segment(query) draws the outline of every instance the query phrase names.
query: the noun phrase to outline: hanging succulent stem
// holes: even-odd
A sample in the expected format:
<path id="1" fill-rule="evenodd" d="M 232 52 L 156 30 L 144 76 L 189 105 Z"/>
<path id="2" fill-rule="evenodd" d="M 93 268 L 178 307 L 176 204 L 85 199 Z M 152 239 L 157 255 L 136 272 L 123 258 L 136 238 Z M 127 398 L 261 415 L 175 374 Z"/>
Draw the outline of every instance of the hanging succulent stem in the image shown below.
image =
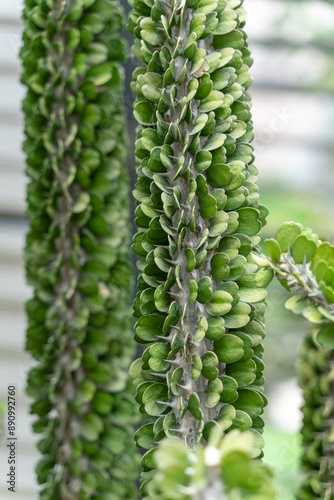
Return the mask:
<path id="1" fill-rule="evenodd" d="M 305 500 L 318 498 L 331 500 L 334 495 L 334 461 L 333 457 L 334 441 L 333 431 L 334 427 L 334 378 L 333 374 L 334 362 L 334 349 L 325 349 L 320 346 L 311 334 L 306 338 L 299 352 L 298 366 L 299 382 L 302 388 L 305 402 L 302 408 L 303 416 L 303 424 L 302 431 L 304 452 L 302 456 L 302 470 L 304 474 L 302 482 L 297 493 L 298 500 Z"/>
<path id="2" fill-rule="evenodd" d="M 316 234 L 300 225 L 289 221 L 278 229 L 275 239 L 266 240 L 265 245 L 269 258 L 254 256 L 255 260 L 264 268 L 269 266 L 274 270 L 281 284 L 294 294 L 286 303 L 287 309 L 303 316 L 315 326 L 313 333 L 307 335 L 300 351 L 298 362 L 299 381 L 303 391 L 305 403 L 302 410 L 304 415 L 302 432 L 304 451 L 302 462 L 304 477 L 297 494 L 298 500 L 310 500 L 316 498 L 331 500 L 334 496 L 334 461 L 333 457 L 334 445 L 334 247 L 328 243 L 321 242 Z"/>
<path id="3" fill-rule="evenodd" d="M 28 89 L 24 104 L 26 140 L 24 146 L 27 160 L 29 232 L 27 236 L 25 257 L 28 281 L 33 286 L 34 296 L 27 304 L 29 326 L 26 346 L 38 363 L 29 373 L 28 392 L 35 400 L 30 411 L 39 417 L 33 429 L 43 435 L 38 447 L 44 456 L 37 467 L 38 482 L 45 485 L 40 497 L 46 500 L 67 500 L 112 498 L 135 498 L 137 494 L 131 480 L 136 476 L 135 455 L 131 442 L 132 425 L 136 418 L 130 393 L 127 388 L 127 370 L 132 357 L 131 322 L 128 311 L 132 285 L 130 259 L 128 251 L 129 233 L 128 183 L 125 165 L 126 145 L 124 110 L 122 104 L 123 73 L 119 63 L 124 59 L 124 42 L 118 37 L 124 20 L 117 0 L 26 0 L 24 12 L 24 45 L 21 53 L 24 69 L 22 80 Z"/>
<path id="4" fill-rule="evenodd" d="M 260 416 L 266 401 L 263 391 L 262 341 L 264 330 L 262 322 L 266 295 L 265 286 L 271 281 L 272 271 L 260 271 L 250 256 L 251 250 L 256 249 L 266 210 L 259 206 L 254 159 L 250 142 L 253 137 L 248 88 L 251 82 L 249 68 L 251 61 L 244 30 L 245 16 L 241 1 L 170 0 L 151 4 L 141 1 L 135 2 L 128 27 L 136 37 L 132 52 L 141 65 L 134 71 L 132 87 L 137 95 L 134 114 L 139 124 L 136 146 L 138 181 L 134 194 L 138 204 L 136 211 L 138 232 L 134 239 L 134 251 L 139 257 L 139 291 L 135 304 L 135 339 L 146 347 L 143 356 L 133 364 L 131 372 L 138 386 L 136 398 L 150 421 L 135 434 L 139 446 L 150 448 L 166 434 L 182 436 L 191 448 L 209 437 L 211 429 L 218 426 L 222 433 L 234 428 L 262 430 L 263 422 Z M 153 448 L 141 460 L 144 467 L 143 482 L 151 478 Z M 143 485 L 142 494 L 147 495 L 147 487 Z"/>

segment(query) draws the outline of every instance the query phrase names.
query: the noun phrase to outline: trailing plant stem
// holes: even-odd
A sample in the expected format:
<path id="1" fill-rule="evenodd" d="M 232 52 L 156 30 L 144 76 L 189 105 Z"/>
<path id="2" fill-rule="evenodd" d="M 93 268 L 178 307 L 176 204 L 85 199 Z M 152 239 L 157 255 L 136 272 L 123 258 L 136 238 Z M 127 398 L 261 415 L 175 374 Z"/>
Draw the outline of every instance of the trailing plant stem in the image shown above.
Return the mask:
<path id="1" fill-rule="evenodd" d="M 303 297 L 311 300 L 315 305 L 324 307 L 334 312 L 334 304 L 327 301 L 324 296 L 310 268 L 312 263 L 308 262 L 301 264 L 295 263 L 290 253 L 282 253 L 280 260 L 274 264 L 280 269 L 281 273 L 277 276 L 279 280 L 285 278 L 290 289 L 297 293 L 301 293 Z"/>

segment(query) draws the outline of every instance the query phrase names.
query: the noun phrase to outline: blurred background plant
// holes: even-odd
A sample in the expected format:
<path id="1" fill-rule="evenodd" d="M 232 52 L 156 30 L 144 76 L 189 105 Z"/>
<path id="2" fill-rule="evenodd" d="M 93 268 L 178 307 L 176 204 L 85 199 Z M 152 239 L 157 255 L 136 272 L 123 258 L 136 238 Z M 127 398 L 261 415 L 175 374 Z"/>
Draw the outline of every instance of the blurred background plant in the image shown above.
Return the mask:
<path id="1" fill-rule="evenodd" d="M 263 237 L 272 237 L 281 223 L 287 220 L 295 220 L 316 231 L 321 239 L 333 241 L 334 235 L 332 216 L 334 209 L 333 189 L 334 185 L 334 9 L 331 0 L 245 0 L 245 7 L 248 11 L 248 29 L 250 46 L 254 57 L 252 94 L 254 103 L 253 112 L 256 138 L 255 145 L 262 203 L 268 206 L 270 213 Z M 22 252 L 26 222 L 24 217 L 25 199 L 25 179 L 23 173 L 21 100 L 25 91 L 19 83 L 20 64 L 18 58 L 22 27 L 20 19 L 23 4 L 22 0 L 0 0 L 0 259 L 0 321 L 1 325 L 0 346 L 0 400 L 5 398 L 8 384 L 17 383 L 19 390 L 19 410 L 20 458 L 19 489 L 15 500 L 36 500 L 33 469 L 36 457 L 33 453 L 33 438 L 29 429 L 28 402 L 23 392 L 26 371 L 29 365 L 28 358 L 23 351 L 25 328 L 23 304 L 30 292 L 24 284 Z M 299 410 L 301 399 L 297 386 L 294 360 L 307 326 L 303 321 L 283 308 L 288 295 L 278 283 L 273 282 L 269 290 L 265 362 L 267 385 L 266 392 L 270 401 L 266 416 L 266 461 L 275 466 L 280 484 L 279 500 L 292 500 L 299 479 L 297 473 L 300 445 L 297 429 L 301 421 Z M 126 98 L 131 138 L 133 142 L 135 125 L 131 109 L 133 97 L 129 87 L 134 63 L 130 59 L 127 64 L 128 81 Z M 10 500 L 3 480 L 0 484 L 0 495 L 3 500 Z M 0 469 L 5 470 L 5 449 L 0 447 Z M 130 173 L 133 177 L 134 165 L 133 156 L 129 160 Z"/>

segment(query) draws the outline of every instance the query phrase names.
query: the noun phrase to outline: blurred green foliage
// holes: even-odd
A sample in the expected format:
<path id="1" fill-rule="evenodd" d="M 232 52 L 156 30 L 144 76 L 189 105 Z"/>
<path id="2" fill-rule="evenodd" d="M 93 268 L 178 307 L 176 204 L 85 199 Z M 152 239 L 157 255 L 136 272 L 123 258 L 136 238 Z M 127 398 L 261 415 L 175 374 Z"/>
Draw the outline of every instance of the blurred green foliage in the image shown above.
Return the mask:
<path id="1" fill-rule="evenodd" d="M 278 488 L 278 493 L 277 500 L 295 500 L 295 492 L 300 481 L 300 472 L 299 468 L 301 452 L 301 438 L 300 434 L 292 433 L 287 433 L 279 431 L 267 425 L 265 428 L 264 437 L 266 443 L 265 452 L 265 463 L 273 468 L 275 472 L 275 482 Z"/>

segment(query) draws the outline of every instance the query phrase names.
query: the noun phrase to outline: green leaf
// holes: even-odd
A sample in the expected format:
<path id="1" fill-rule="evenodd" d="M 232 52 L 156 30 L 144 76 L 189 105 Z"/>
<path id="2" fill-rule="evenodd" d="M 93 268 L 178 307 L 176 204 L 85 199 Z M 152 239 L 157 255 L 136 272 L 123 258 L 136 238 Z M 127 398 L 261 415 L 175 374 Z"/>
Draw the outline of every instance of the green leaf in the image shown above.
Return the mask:
<path id="1" fill-rule="evenodd" d="M 275 239 L 271 238 L 272 239 L 266 239 L 264 244 L 265 246 L 266 251 L 268 255 L 274 262 L 278 262 L 280 259 L 281 255 L 281 251 L 280 247 L 278 243 Z"/>
<path id="2" fill-rule="evenodd" d="M 289 247 L 301 233 L 302 229 L 300 225 L 293 222 L 288 222 L 281 225 L 277 231 L 276 235 L 276 239 L 282 251 L 283 252 L 287 252 Z"/>
<path id="3" fill-rule="evenodd" d="M 255 362 L 251 359 L 241 362 L 232 363 L 227 365 L 226 370 L 226 374 L 234 379 L 237 383 L 239 387 L 246 387 L 250 385 L 255 381 L 256 377 L 256 366 Z"/>
<path id="4" fill-rule="evenodd" d="M 194 97 L 196 94 L 199 84 L 197 79 L 196 78 L 192 78 L 194 79 L 191 79 L 188 85 L 187 92 L 187 101 L 191 101 Z"/>
<path id="5" fill-rule="evenodd" d="M 332 287 L 328 287 L 322 280 L 320 283 L 320 288 L 327 302 L 332 303 L 334 303 L 334 291 Z"/>
<path id="6" fill-rule="evenodd" d="M 296 263 L 301 264 L 304 262 L 304 257 L 306 260 L 306 262 L 310 262 L 316 254 L 317 248 L 317 244 L 312 240 L 303 234 L 301 234 L 292 242 L 291 247 L 291 253 L 292 257 Z"/>
<path id="7" fill-rule="evenodd" d="M 224 324 L 225 322 L 223 318 L 215 316 L 207 318 L 207 328 L 205 334 L 206 338 L 207 338 L 214 341 L 218 340 L 224 335 L 225 331 Z"/>
<path id="8" fill-rule="evenodd" d="M 87 63 L 92 65 L 96 65 L 104 63 L 108 58 L 108 47 L 107 47 L 102 43 L 92 43 L 87 50 Z"/>
<path id="9" fill-rule="evenodd" d="M 170 351 L 170 347 L 166 344 L 160 343 L 156 343 L 149 350 L 151 357 L 148 361 L 148 365 L 153 372 L 160 372 L 164 371 L 168 369 L 170 365 L 167 361 L 164 361 L 165 358 L 166 360 Z"/>
<path id="10" fill-rule="evenodd" d="M 255 263 L 257 265 L 262 268 L 266 268 L 270 266 L 270 261 L 262 255 L 261 256 L 254 252 L 252 252 L 251 255 L 252 259 Z"/>
<path id="11" fill-rule="evenodd" d="M 222 338 L 214 343 L 214 350 L 220 362 L 225 363 L 234 363 L 241 359 L 244 355 L 243 342 L 241 339 L 234 335 L 229 334 L 225 334 Z"/>
<path id="12" fill-rule="evenodd" d="M 313 271 L 316 265 L 317 265 L 319 261 L 325 261 L 329 267 L 334 268 L 334 248 L 331 244 L 326 242 L 327 243 L 321 243 L 318 247 L 316 254 L 313 259 L 311 267 Z"/>
<path id="13" fill-rule="evenodd" d="M 151 18 L 147 17 L 146 17 L 141 20 L 140 25 L 141 30 L 140 33 L 143 40 L 152 45 L 159 46 L 163 43 L 164 39 L 164 36 L 162 32 L 157 30 L 156 27 L 155 23 Z"/>
<path id="14" fill-rule="evenodd" d="M 219 403 L 220 399 L 220 395 L 223 389 L 223 385 L 220 379 L 216 378 L 215 380 L 210 380 L 207 387 L 207 393 L 206 397 L 205 404 L 208 408 L 213 408 Z"/>
<path id="15" fill-rule="evenodd" d="M 194 135 L 200 132 L 205 126 L 208 120 L 208 115 L 206 114 L 200 114 L 197 118 L 194 124 L 194 127 L 189 135 Z"/>
<path id="16" fill-rule="evenodd" d="M 80 28 L 84 28 L 88 30 L 89 32 L 93 34 L 97 34 L 101 32 L 104 28 L 105 24 L 103 18 L 98 15 L 99 14 L 95 14 L 91 13 L 93 14 L 85 14 L 82 18 L 80 22 Z"/>
<path id="17" fill-rule="evenodd" d="M 233 175 L 228 165 L 220 164 L 216 164 L 206 169 L 206 176 L 209 183 L 212 187 L 217 188 L 223 188 L 229 185 L 233 177 Z"/>
<path id="18" fill-rule="evenodd" d="M 162 335 L 162 328 L 165 318 L 165 317 L 161 315 L 157 315 L 151 314 L 153 315 L 144 316 L 139 319 L 134 327 L 136 334 L 140 340 L 144 341 L 144 342 L 156 340 L 156 335 Z"/>
<path id="19" fill-rule="evenodd" d="M 170 306 L 171 301 L 170 297 L 166 291 L 165 292 L 164 286 L 162 283 L 154 292 L 154 304 L 158 311 L 163 312 L 167 312 Z"/>
<path id="20" fill-rule="evenodd" d="M 189 33 L 195 33 L 197 38 L 199 38 L 203 32 L 204 30 L 206 18 L 204 14 L 202 13 L 195 13 L 192 17 L 190 24 L 189 31 Z"/>
<path id="21" fill-rule="evenodd" d="M 152 416 L 156 416 L 163 412 L 167 406 L 163 403 L 168 401 L 168 389 L 165 384 L 153 383 L 147 388 L 143 394 L 142 401 L 145 406 L 145 409 L 148 414 Z"/>
<path id="22" fill-rule="evenodd" d="M 224 403 L 233 403 L 237 400 L 238 396 L 238 392 L 237 391 L 238 385 L 234 378 L 224 375 L 219 377 L 223 384 L 223 390 L 220 397 L 220 401 Z"/>
<path id="23" fill-rule="evenodd" d="M 189 304 L 190 306 L 195 302 L 197 297 L 198 287 L 197 283 L 193 280 L 190 280 L 189 283 L 189 293 L 190 291 L 189 298 Z"/>
<path id="24" fill-rule="evenodd" d="M 70 51 L 74 50 L 79 46 L 80 40 L 80 33 L 79 29 L 76 28 L 72 28 L 68 31 L 67 36 L 67 50 Z"/>
<path id="25" fill-rule="evenodd" d="M 92 67 L 87 73 L 87 78 L 95 84 L 95 85 L 100 86 L 106 84 L 111 78 L 113 74 L 113 69 L 111 65 L 109 64 L 103 64 L 101 65 Z"/>
<path id="26" fill-rule="evenodd" d="M 237 30 L 234 30 L 226 34 L 214 36 L 213 45 L 214 49 L 219 49 L 223 48 L 228 47 L 235 49 L 242 49 L 244 45 L 244 39 L 241 31 Z"/>
<path id="27" fill-rule="evenodd" d="M 176 301 L 172 302 L 169 308 L 167 317 L 164 322 L 163 325 L 163 333 L 167 333 L 170 327 L 176 325 L 179 319 L 180 315 L 178 304 L 177 304 Z"/>
<path id="28" fill-rule="evenodd" d="M 193 360 L 194 365 L 193 367 L 192 376 L 192 380 L 196 380 L 200 377 L 202 369 L 202 361 L 198 354 L 195 354 Z"/>
<path id="29" fill-rule="evenodd" d="M 320 260 L 314 267 L 314 273 L 317 281 L 319 284 L 322 280 L 326 285 L 330 286 L 334 286 L 334 269 L 330 268 L 327 263 L 323 260 Z"/>
<path id="30" fill-rule="evenodd" d="M 205 304 L 209 302 L 210 302 L 211 299 L 213 295 L 211 288 L 212 283 L 210 278 L 207 276 L 199 280 L 198 285 L 198 289 L 197 298 L 198 302 Z"/>
<path id="31" fill-rule="evenodd" d="M 95 411 L 101 415 L 109 415 L 112 410 L 114 399 L 112 395 L 102 391 L 97 391 L 92 402 L 92 406 Z"/>
<path id="32" fill-rule="evenodd" d="M 249 414 L 244 411 L 237 409 L 236 411 L 235 418 L 231 427 L 230 426 L 230 431 L 236 429 L 237 429 L 243 432 L 247 431 L 251 428 L 253 423 L 252 419 L 249 415 Z M 258 418 L 260 417 L 256 417 L 254 418 Z"/>
<path id="33" fill-rule="evenodd" d="M 202 218 L 207 219 L 211 218 L 217 211 L 217 203 L 215 198 L 211 195 L 203 195 L 198 198 L 200 213 Z"/>
<path id="34" fill-rule="evenodd" d="M 91 442 L 96 441 L 99 437 L 103 430 L 104 426 L 102 419 L 97 415 L 93 413 L 89 413 L 84 416 L 81 426 L 81 434 L 87 441 Z"/>
<path id="35" fill-rule="evenodd" d="M 147 101 L 140 101 L 135 104 L 134 111 L 134 116 L 135 118 L 140 124 L 145 125 L 149 125 L 154 123 L 155 119 L 155 109 L 153 104 L 152 104 Z"/>
<path id="36" fill-rule="evenodd" d="M 218 211 L 210 220 L 210 227 L 209 236 L 212 238 L 218 237 L 228 228 L 229 214 L 223 211 Z"/>
<path id="37" fill-rule="evenodd" d="M 168 250 L 164 248 L 160 247 L 156 247 L 154 251 L 154 260 L 159 269 L 161 269 L 163 272 L 168 273 L 171 267 L 171 264 L 167 261 L 170 260 L 170 254 Z"/>
<path id="38" fill-rule="evenodd" d="M 198 326 L 197 330 L 193 339 L 195 343 L 196 342 L 200 342 L 205 336 L 208 329 L 208 321 L 205 316 L 201 316 Z"/>
<path id="39" fill-rule="evenodd" d="M 264 401 L 260 394 L 256 391 L 252 389 L 241 389 L 238 391 L 239 395 L 238 400 L 234 403 L 234 407 L 239 410 L 245 411 L 251 418 L 255 418 L 260 415 L 261 415 L 263 406 L 264 406 Z"/>
<path id="40" fill-rule="evenodd" d="M 232 308 L 233 297 L 229 293 L 222 290 L 216 290 L 213 292 L 213 296 L 210 303 L 207 306 L 207 310 L 209 314 L 219 316 L 227 314 Z"/>
<path id="41" fill-rule="evenodd" d="M 236 20 L 238 16 L 236 11 L 231 9 L 226 9 L 223 11 L 223 15 L 219 15 L 219 22 L 215 30 L 214 31 L 214 35 L 223 35 L 227 33 L 229 33 L 237 27 L 237 20 Z"/>
<path id="42" fill-rule="evenodd" d="M 212 155 L 210 151 L 204 150 L 202 150 L 197 153 L 195 163 L 195 168 L 197 172 L 202 172 L 208 168 L 211 164 L 212 159 Z"/>
<path id="43" fill-rule="evenodd" d="M 96 390 L 96 386 L 92 381 L 88 380 L 85 380 L 80 383 L 77 396 L 81 403 L 86 403 L 90 402 L 93 398 L 95 394 Z"/>
<path id="44" fill-rule="evenodd" d="M 171 376 L 170 383 L 170 389 L 173 395 L 178 395 L 180 390 L 179 388 L 179 384 L 181 383 L 181 381 L 183 374 L 183 369 L 182 367 L 178 367 L 172 374 Z"/>
<path id="45" fill-rule="evenodd" d="M 224 95 L 220 92 L 216 90 L 212 90 L 209 94 L 208 96 L 203 99 L 202 100 L 199 108 L 199 112 L 202 113 L 207 113 L 216 109 L 223 105 L 224 101 Z M 210 149 L 208 148 L 206 147 L 206 149 Z M 216 148 L 211 148 L 214 149 Z"/>
<path id="46" fill-rule="evenodd" d="M 194 391 L 190 396 L 188 402 L 188 409 L 193 416 L 198 420 L 201 421 L 202 419 L 202 412 L 200 406 L 200 401 L 198 396 Z"/>
<path id="47" fill-rule="evenodd" d="M 236 329 L 244 327 L 249 322 L 250 318 L 249 316 L 251 312 L 251 307 L 246 303 L 241 302 L 233 307 L 232 311 L 224 317 L 225 321 L 225 327 L 230 328 Z"/>
<path id="48" fill-rule="evenodd" d="M 227 135 L 223 134 L 215 133 L 217 134 L 212 134 L 206 143 L 204 147 L 204 150 L 211 151 L 216 149 L 222 146 L 223 145 Z"/>
<path id="49" fill-rule="evenodd" d="M 218 376 L 218 371 L 217 367 L 219 363 L 218 359 L 215 353 L 211 351 L 209 351 L 202 355 L 201 359 L 202 363 L 202 375 L 206 378 L 210 380 L 215 380 Z"/>
<path id="50" fill-rule="evenodd" d="M 259 212 L 256 208 L 247 207 L 246 208 L 242 208 L 236 211 L 239 215 L 238 222 L 239 222 L 238 231 L 248 236 L 253 236 L 259 233 L 262 227 L 262 225 L 259 219 Z"/>
<path id="51" fill-rule="evenodd" d="M 230 260 L 228 256 L 224 253 L 219 253 L 215 255 L 212 258 L 210 263 L 211 267 L 212 276 L 215 281 L 224 281 L 228 276 L 230 272 L 230 270 L 228 264 Z"/>
<path id="52" fill-rule="evenodd" d="M 240 300 L 250 303 L 256 303 L 261 301 L 265 299 L 268 293 L 267 291 L 262 288 L 249 288 L 244 286 L 240 286 L 239 292 Z M 238 280 L 238 284 L 239 282 L 241 280 Z"/>
<path id="53" fill-rule="evenodd" d="M 230 428 L 234 420 L 236 415 L 236 411 L 234 407 L 231 405 L 224 405 L 222 409 L 220 410 L 219 415 L 217 421 L 222 430 L 225 431 Z"/>

